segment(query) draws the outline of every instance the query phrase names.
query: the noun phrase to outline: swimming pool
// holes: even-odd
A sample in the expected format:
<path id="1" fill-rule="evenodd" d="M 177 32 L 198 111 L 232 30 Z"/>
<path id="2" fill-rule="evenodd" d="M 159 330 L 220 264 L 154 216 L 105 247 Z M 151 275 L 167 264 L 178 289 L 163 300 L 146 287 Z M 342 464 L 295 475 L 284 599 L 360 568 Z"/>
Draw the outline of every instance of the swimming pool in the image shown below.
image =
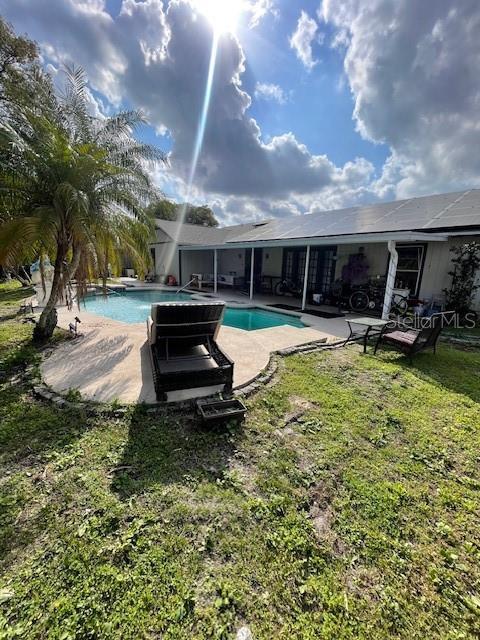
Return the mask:
<path id="1" fill-rule="evenodd" d="M 286 325 L 293 326 L 299 328 L 304 328 L 305 326 L 298 317 L 293 316 L 256 308 L 247 309 L 227 308 L 225 312 L 224 320 L 223 324 L 245 330 L 249 331 Z"/>
<path id="2" fill-rule="evenodd" d="M 111 294 L 106 298 L 100 295 L 85 299 L 85 311 L 108 317 L 114 320 L 130 323 L 136 323 L 145 322 L 150 313 L 151 305 L 156 302 L 179 301 L 191 301 L 191 295 L 184 293 L 177 294 L 158 290 L 150 290 L 146 291 L 132 291 L 119 295 Z M 302 328 L 306 327 L 297 317 L 256 308 L 226 308 L 223 324 L 248 331 L 287 325 Z"/>

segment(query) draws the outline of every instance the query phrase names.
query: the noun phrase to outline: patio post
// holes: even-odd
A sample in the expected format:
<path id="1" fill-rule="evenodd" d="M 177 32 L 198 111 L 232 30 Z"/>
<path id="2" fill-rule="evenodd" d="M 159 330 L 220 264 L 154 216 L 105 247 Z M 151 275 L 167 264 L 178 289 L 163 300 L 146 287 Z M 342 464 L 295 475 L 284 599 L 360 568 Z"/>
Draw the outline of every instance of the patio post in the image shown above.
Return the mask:
<path id="1" fill-rule="evenodd" d="M 217 293 L 217 282 L 218 264 L 218 260 L 217 249 L 214 249 L 214 293 Z"/>
<path id="2" fill-rule="evenodd" d="M 251 250 L 251 257 L 250 278 L 250 290 L 249 297 L 251 301 L 253 299 L 254 287 L 254 247 L 252 247 Z"/>
<path id="3" fill-rule="evenodd" d="M 393 291 L 395 284 L 396 275 L 398 260 L 398 254 L 396 248 L 396 242 L 393 240 L 388 240 L 388 248 L 390 255 L 388 272 L 383 306 L 382 317 L 383 321 L 388 319 L 392 301 Z"/>
<path id="4" fill-rule="evenodd" d="M 303 291 L 302 302 L 302 306 L 301 308 L 304 312 L 306 305 L 307 292 L 308 282 L 309 267 L 310 253 L 310 245 L 307 245 L 306 252 L 305 269 L 304 274 Z"/>

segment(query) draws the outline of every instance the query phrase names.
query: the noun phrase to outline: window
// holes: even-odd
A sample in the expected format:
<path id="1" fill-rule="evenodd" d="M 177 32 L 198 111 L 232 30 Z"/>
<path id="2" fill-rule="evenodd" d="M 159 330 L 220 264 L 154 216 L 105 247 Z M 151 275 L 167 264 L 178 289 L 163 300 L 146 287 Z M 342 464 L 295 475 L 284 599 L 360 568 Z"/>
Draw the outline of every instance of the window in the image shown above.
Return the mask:
<path id="1" fill-rule="evenodd" d="M 425 255 L 426 245 L 420 244 L 412 245 L 397 246 L 398 258 L 397 272 L 396 274 L 395 287 L 401 289 L 410 289 L 410 295 L 414 297 L 418 296 L 421 282 L 421 278 Z"/>

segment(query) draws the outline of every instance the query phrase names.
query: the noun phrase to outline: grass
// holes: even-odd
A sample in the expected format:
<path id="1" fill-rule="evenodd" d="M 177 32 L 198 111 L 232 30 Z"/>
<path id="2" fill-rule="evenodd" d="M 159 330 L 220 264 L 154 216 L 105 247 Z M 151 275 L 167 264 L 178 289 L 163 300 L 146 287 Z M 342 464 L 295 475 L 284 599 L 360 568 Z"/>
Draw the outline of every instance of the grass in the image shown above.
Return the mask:
<path id="1" fill-rule="evenodd" d="M 0 284 L 0 308 L 4 317 L 6 309 L 18 308 L 23 300 L 32 296 L 35 294 L 33 287 L 24 287 L 20 286 L 19 282 L 15 280 L 11 280 L 10 282 Z"/>
<path id="2" fill-rule="evenodd" d="M 190 639 L 233 638 L 241 625 L 248 625 L 255 639 L 474 639 L 480 635 L 480 554 L 479 497 L 480 353 L 441 346 L 438 355 L 419 355 L 412 366 L 396 354 L 384 352 L 377 358 L 362 355 L 357 347 L 283 359 L 277 382 L 249 400 L 246 425 L 205 432 L 187 415 L 151 416 L 140 405 L 121 418 L 87 417 L 78 411 L 65 411 L 33 400 L 27 383 L 11 384 L 9 376 L 37 355 L 28 344 L 31 328 L 12 319 L 0 323 L 0 369 L 5 372 L 0 387 L 0 638 Z"/>
<path id="3" fill-rule="evenodd" d="M 480 339 L 480 325 L 471 328 L 461 327 L 454 329 L 449 328 L 445 330 L 445 335 L 450 336 L 456 338 Z"/>

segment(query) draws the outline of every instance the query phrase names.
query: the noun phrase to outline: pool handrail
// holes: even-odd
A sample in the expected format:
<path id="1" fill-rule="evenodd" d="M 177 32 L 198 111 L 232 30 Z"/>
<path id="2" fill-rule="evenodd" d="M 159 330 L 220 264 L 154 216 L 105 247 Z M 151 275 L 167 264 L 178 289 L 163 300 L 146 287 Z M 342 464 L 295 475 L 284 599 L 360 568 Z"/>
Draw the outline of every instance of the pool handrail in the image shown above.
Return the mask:
<path id="1" fill-rule="evenodd" d="M 105 289 L 108 293 L 109 292 L 113 293 L 119 296 L 121 296 L 121 294 L 117 291 L 109 287 L 105 287 Z"/>
<path id="2" fill-rule="evenodd" d="M 175 295 L 177 295 L 188 288 L 190 284 L 191 284 L 196 281 L 197 281 L 197 277 L 194 277 L 186 284 L 180 288 L 175 292 Z"/>

